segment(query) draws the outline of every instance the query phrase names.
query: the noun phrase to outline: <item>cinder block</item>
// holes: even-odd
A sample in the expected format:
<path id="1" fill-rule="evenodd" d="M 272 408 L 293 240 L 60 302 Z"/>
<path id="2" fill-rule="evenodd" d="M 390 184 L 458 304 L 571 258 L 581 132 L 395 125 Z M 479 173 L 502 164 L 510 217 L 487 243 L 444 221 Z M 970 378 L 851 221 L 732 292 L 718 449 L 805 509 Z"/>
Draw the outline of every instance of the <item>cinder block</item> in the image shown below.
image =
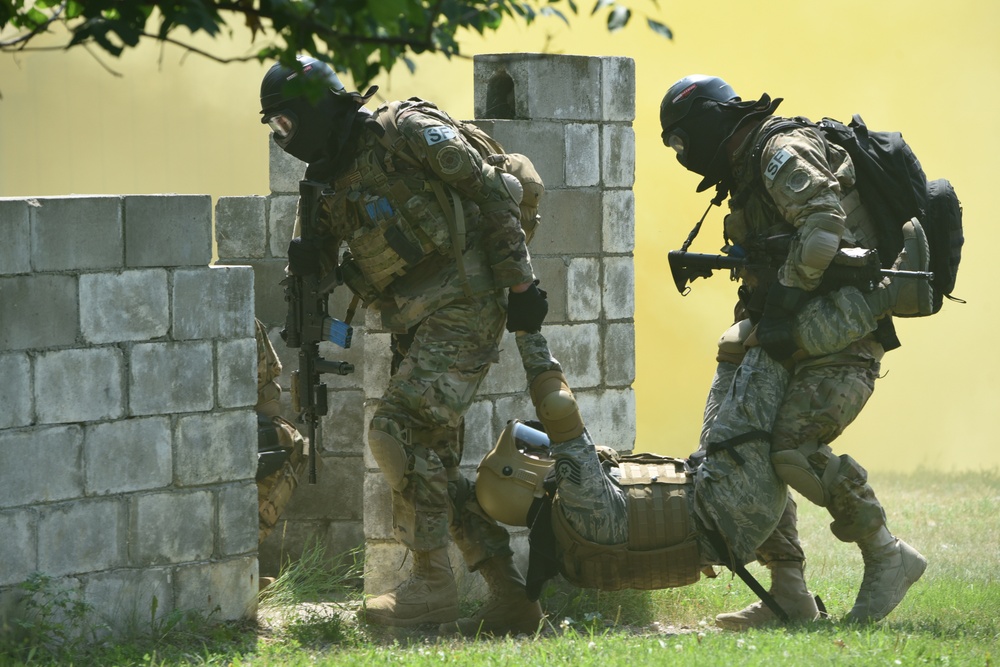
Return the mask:
<path id="1" fill-rule="evenodd" d="M 115 419 L 124 415 L 123 365 L 122 352 L 116 348 L 88 348 L 60 350 L 41 354 L 36 358 L 34 383 L 36 411 L 40 423 L 51 424 Z"/>
<path id="2" fill-rule="evenodd" d="M 218 529 L 219 555 L 230 556 L 255 552 L 257 548 L 258 532 L 258 492 L 256 484 L 252 480 L 226 485 L 218 494 L 218 512 L 219 522 Z"/>
<path id="3" fill-rule="evenodd" d="M 124 198 L 125 237 L 125 261 L 127 267 L 140 267 L 207 266 L 212 260 L 212 203 L 210 195 L 131 195 Z"/>
<path id="4" fill-rule="evenodd" d="M 634 193 L 630 188 L 604 191 L 603 200 L 603 228 L 602 235 L 604 252 L 619 254 L 632 253 L 635 245 L 635 204 Z"/>
<path id="5" fill-rule="evenodd" d="M 160 493 L 144 494 L 131 497 L 129 536 L 130 564 L 140 566 L 161 565 L 208 559 L 213 554 L 215 526 L 215 508 L 211 491 L 205 490 L 185 492 L 173 489 Z"/>
<path id="6" fill-rule="evenodd" d="M 365 534 L 368 539 L 383 539 L 394 540 L 392 513 L 391 490 L 382 473 L 377 470 L 373 471 L 369 470 L 365 475 L 363 482 L 363 491 L 365 512 L 363 519 Z"/>
<path id="7" fill-rule="evenodd" d="M 80 275 L 80 309 L 82 334 L 89 343 L 98 344 L 113 342 L 154 339 L 166 335 L 169 328 L 169 308 L 167 286 L 167 272 L 162 269 L 124 271 L 119 273 L 87 273 Z"/>
<path id="8" fill-rule="evenodd" d="M 474 80 L 475 114 L 477 118 L 495 117 L 540 120 L 554 119 L 595 121 L 601 119 L 601 97 L 595 93 L 594 85 L 601 77 L 602 58 L 586 56 L 570 56 L 528 53 L 474 55 Z M 507 110 L 513 106 L 513 115 Z"/>
<path id="9" fill-rule="evenodd" d="M 629 256 L 621 257 L 605 257 L 604 262 L 604 269 L 603 300 L 605 316 L 608 320 L 631 319 L 634 315 L 634 297 L 635 291 L 633 258 Z"/>
<path id="10" fill-rule="evenodd" d="M 82 496 L 84 489 L 83 460 L 82 455 L 83 433 L 79 426 L 39 428 L 10 431 L 0 431 L 0 470 L 18 472 L 4 475 L 4 483 L 0 485 L 0 508 L 64 500 Z"/>
<path id="11" fill-rule="evenodd" d="M 292 500 L 287 507 L 285 517 L 290 520 L 337 520 L 360 521 L 364 512 L 363 493 L 364 464 L 362 456 L 323 456 L 322 466 L 317 468 L 317 484 L 309 484 L 305 476 L 299 480 L 299 485 Z"/>
<path id="12" fill-rule="evenodd" d="M 15 585 L 24 581 L 34 572 L 38 571 L 37 552 L 37 512 L 32 509 L 0 512 L 0 534 L 3 538 L 0 542 L 0 560 L 4 565 L 0 570 L 0 587 Z"/>
<path id="13" fill-rule="evenodd" d="M 614 387 L 630 387 L 635 380 L 635 345 L 634 324 L 630 322 L 608 323 L 603 346 L 604 355 L 603 364 L 605 375 L 604 381 L 606 385 Z"/>
<path id="14" fill-rule="evenodd" d="M 359 390 L 346 390 L 342 391 L 330 391 L 328 397 L 329 413 L 321 419 L 321 440 L 318 452 L 325 453 L 361 456 L 365 447 L 364 429 L 365 431 L 364 394 Z"/>
<path id="15" fill-rule="evenodd" d="M 129 368 L 129 406 L 132 415 L 167 414 L 210 410 L 214 405 L 213 386 L 213 347 L 211 342 L 200 341 L 196 342 L 166 342 L 135 344 L 131 350 Z"/>
<path id="16" fill-rule="evenodd" d="M 533 420 L 537 418 L 536 413 L 529 394 L 526 392 L 519 395 L 500 397 L 495 400 L 494 413 L 494 428 L 492 441 L 488 444 L 492 448 L 495 444 L 500 434 L 510 420 L 517 419 L 522 421 Z"/>
<path id="17" fill-rule="evenodd" d="M 251 337 L 229 341 L 218 341 L 217 346 L 217 406 L 225 408 L 251 407 L 256 404 L 257 398 L 256 380 L 257 372 L 256 340 Z"/>
<path id="18" fill-rule="evenodd" d="M 35 199 L 39 206 L 32 208 L 32 265 L 35 271 L 52 271 L 94 269 L 114 269 L 123 267 L 123 252 L 124 242 L 121 217 L 121 199 L 117 196 L 67 196 Z"/>
<path id="19" fill-rule="evenodd" d="M 229 260 L 256 258 L 264 258 L 267 240 L 267 220 L 266 211 L 268 199 L 262 196 L 220 197 L 215 206 L 215 234 L 219 258 Z"/>
<path id="20" fill-rule="evenodd" d="M 286 259 L 289 241 L 292 239 L 298 203 L 298 194 L 294 195 L 275 195 L 269 198 L 268 205 L 267 239 L 271 257 Z"/>
<path id="21" fill-rule="evenodd" d="M 609 121 L 632 121 L 635 117 L 635 64 L 633 58 L 606 56 L 601 58 L 602 64 L 601 88 L 602 94 L 602 119 Z"/>
<path id="22" fill-rule="evenodd" d="M 499 345 L 500 350 L 499 361 L 492 365 L 480 387 L 479 395 L 500 394 L 524 391 L 526 386 L 526 380 L 522 362 L 517 347 L 514 335 L 505 331 Z"/>
<path id="23" fill-rule="evenodd" d="M 214 619 L 225 621 L 250 619 L 255 617 L 257 609 L 257 595 L 259 588 L 257 559 L 253 557 L 239 557 L 216 562 L 180 567 L 175 572 L 175 585 L 177 608 L 198 611 Z"/>
<path id="24" fill-rule="evenodd" d="M 570 321 L 576 322 L 597 320 L 601 312 L 601 264 L 600 259 L 593 257 L 572 258 L 569 265 L 567 281 L 567 316 Z"/>
<path id="25" fill-rule="evenodd" d="M 540 211 L 543 221 L 531 244 L 531 253 L 541 255 L 578 255 L 599 253 L 601 248 L 602 212 L 602 192 L 595 188 L 573 188 L 547 191 L 540 206 Z"/>
<path id="26" fill-rule="evenodd" d="M 174 272 L 172 297 L 173 327 L 173 339 L 180 340 L 213 338 L 254 337 L 253 284 L 254 272 L 249 266 L 231 266 L 216 265 L 199 269 L 181 269 Z"/>
<path id="27" fill-rule="evenodd" d="M 128 419 L 89 425 L 84 431 L 84 456 L 86 475 L 86 487 L 88 495 L 100 495 L 131 492 L 166 487 L 172 480 L 171 432 L 169 418 Z"/>
<path id="28" fill-rule="evenodd" d="M 536 276 L 540 281 L 540 288 L 547 290 L 547 300 L 549 307 L 545 320 L 545 324 L 562 323 L 567 319 L 568 283 L 568 274 L 569 258 L 556 256 L 542 256 L 533 254 L 531 259 L 534 272 Z"/>
<path id="29" fill-rule="evenodd" d="M 84 578 L 83 598 L 119 636 L 134 637 L 137 632 L 150 632 L 152 622 L 163 622 L 175 608 L 170 569 L 164 568 L 146 568 L 139 570 L 128 568 L 95 574 Z"/>
<path id="30" fill-rule="evenodd" d="M 206 414 L 181 417 L 177 422 L 174 441 L 174 481 L 181 486 L 191 486 L 249 479 L 254 476 L 256 469 L 257 445 L 257 427 L 256 416 L 252 409 L 223 412 L 216 411 Z"/>
<path id="31" fill-rule="evenodd" d="M 31 271 L 31 244 L 29 206 L 38 205 L 36 200 L 16 199 L 0 199 L 0 238 L 4 238 L 4 243 L 0 245 L 0 275 L 27 273 Z"/>
<path id="32" fill-rule="evenodd" d="M 563 122 L 536 122 L 520 120 L 478 119 L 473 122 L 498 141 L 508 153 L 522 153 L 529 158 L 542 179 L 547 189 L 566 187 L 567 157 L 567 149 L 565 132 Z M 597 160 L 596 150 L 593 158 Z"/>
<path id="33" fill-rule="evenodd" d="M 598 324 L 594 323 L 568 325 L 556 325 L 546 328 L 545 334 L 550 346 L 551 353 L 560 362 L 571 388 L 575 391 L 579 388 L 598 387 L 601 382 L 601 343 Z"/>
<path id="34" fill-rule="evenodd" d="M 9 354 L 0 354 L 0 378 L 5 378 L 0 384 L 0 405 L 5 406 L 0 412 L 0 429 L 15 428 L 31 424 L 33 420 L 33 395 L 31 377 L 31 365 L 28 355 L 21 353 L 11 353 Z"/>
<path id="35" fill-rule="evenodd" d="M 251 266 L 254 272 L 254 279 L 253 304 L 255 317 L 269 327 L 280 326 L 284 325 L 287 309 L 283 289 L 280 283 L 284 278 L 284 268 L 287 262 L 283 259 L 262 259 L 260 260 L 243 260 L 239 262 L 238 266 Z M 232 266 L 237 265 L 232 261 L 220 260 L 215 266 Z"/>
<path id="36" fill-rule="evenodd" d="M 631 188 L 634 183 L 635 159 L 635 137 L 633 129 L 626 125 L 605 125 L 602 129 L 602 157 L 601 161 L 602 181 L 605 187 L 614 188 Z"/>
<path id="37" fill-rule="evenodd" d="M 493 402 L 489 400 L 480 400 L 474 402 L 465 415 L 464 451 L 461 466 L 474 470 L 495 444 L 497 434 L 494 430 L 494 423 Z"/>
<path id="38" fill-rule="evenodd" d="M 596 123 L 584 124 L 573 123 L 565 125 L 566 147 L 565 185 L 569 187 L 592 187 L 600 184 L 600 152 L 599 127 Z"/>
<path id="39" fill-rule="evenodd" d="M 53 576 L 94 572 L 124 566 L 127 558 L 126 550 L 128 542 L 124 529 L 124 504 L 119 499 L 79 499 L 72 502 L 47 507 L 40 512 L 38 524 L 38 560 L 39 570 Z"/>
<path id="40" fill-rule="evenodd" d="M 290 155 L 275 144 L 269 135 L 268 139 L 269 151 L 269 181 L 272 194 L 299 194 L 299 182 L 304 176 L 306 164 Z"/>
<path id="41" fill-rule="evenodd" d="M 370 332 L 365 334 L 364 357 L 364 370 L 363 385 L 365 396 L 369 398 L 380 398 L 386 389 L 390 375 L 391 360 L 390 343 L 390 334 L 375 334 Z"/>
<path id="42" fill-rule="evenodd" d="M 606 390 L 602 392 L 581 392 L 576 394 L 578 404 L 587 424 L 588 429 L 596 443 L 612 447 L 620 452 L 632 451 L 635 444 L 635 395 L 631 388 Z M 692 452 L 698 444 L 692 442 Z"/>
<path id="43" fill-rule="evenodd" d="M 14 277 L 0 277 L 0 350 L 42 349 L 75 344 L 78 331 L 78 286 L 76 277 L 67 275 L 34 274 Z"/>

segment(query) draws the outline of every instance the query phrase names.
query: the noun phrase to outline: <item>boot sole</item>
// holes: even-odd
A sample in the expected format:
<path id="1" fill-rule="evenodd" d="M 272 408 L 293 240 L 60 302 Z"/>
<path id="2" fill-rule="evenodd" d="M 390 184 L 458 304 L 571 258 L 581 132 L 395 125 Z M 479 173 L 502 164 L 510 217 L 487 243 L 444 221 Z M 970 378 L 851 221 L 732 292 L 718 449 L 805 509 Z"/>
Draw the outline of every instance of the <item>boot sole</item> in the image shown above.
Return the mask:
<path id="1" fill-rule="evenodd" d="M 458 620 L 459 610 L 456 606 L 442 610 L 438 609 L 413 618 L 399 618 L 394 616 L 377 614 L 363 609 L 358 612 L 358 619 L 368 624 L 395 627 L 409 628 L 433 624 L 437 625 L 454 623 Z"/>

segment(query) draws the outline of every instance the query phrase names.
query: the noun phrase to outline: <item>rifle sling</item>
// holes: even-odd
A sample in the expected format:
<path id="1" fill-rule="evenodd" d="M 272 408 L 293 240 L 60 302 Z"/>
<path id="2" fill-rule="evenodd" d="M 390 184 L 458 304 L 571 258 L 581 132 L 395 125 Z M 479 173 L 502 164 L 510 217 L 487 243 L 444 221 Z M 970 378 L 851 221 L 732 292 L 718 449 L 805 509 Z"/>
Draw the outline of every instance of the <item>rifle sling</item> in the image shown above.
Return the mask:
<path id="1" fill-rule="evenodd" d="M 706 527 L 705 534 L 721 558 L 729 557 L 729 562 L 725 565 L 739 577 L 783 623 L 788 623 L 789 617 L 773 597 L 746 569 L 742 563 L 736 563 L 723 537 L 717 530 Z"/>

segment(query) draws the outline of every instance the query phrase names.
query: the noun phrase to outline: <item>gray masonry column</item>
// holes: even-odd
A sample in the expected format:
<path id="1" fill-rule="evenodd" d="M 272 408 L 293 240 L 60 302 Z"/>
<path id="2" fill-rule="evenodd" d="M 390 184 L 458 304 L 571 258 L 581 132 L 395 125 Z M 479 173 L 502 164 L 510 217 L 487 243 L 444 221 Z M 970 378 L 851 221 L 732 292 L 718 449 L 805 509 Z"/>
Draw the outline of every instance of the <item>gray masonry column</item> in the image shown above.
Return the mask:
<path id="1" fill-rule="evenodd" d="M 631 450 L 635 439 L 633 282 L 634 172 L 634 62 L 629 58 L 506 54 L 475 56 L 475 123 L 499 140 L 508 152 L 522 152 L 532 160 L 547 186 L 540 210 L 542 221 L 530 247 L 535 270 L 549 296 L 550 308 L 544 331 L 573 388 L 590 431 L 598 441 L 621 450 Z M 470 477 L 509 419 L 535 417 L 526 390 L 526 380 L 512 335 L 507 334 L 502 341 L 501 361 L 492 369 L 466 418 L 466 447 L 462 470 Z M 389 489 L 369 454 L 365 480 L 366 592 L 378 594 L 390 589 L 408 575 L 405 549 L 392 540 Z M 374 371 L 380 381 L 364 383 L 369 401 L 380 394 L 387 368 L 386 342 L 380 342 L 366 358 L 366 372 Z M 451 559 L 464 597 L 478 597 L 484 589 L 481 577 L 467 574 L 457 548 L 451 548 Z M 523 570 L 526 562 L 527 535 L 522 529 L 511 537 Z"/>
<path id="2" fill-rule="evenodd" d="M 216 621 L 254 616 L 257 592 L 254 382 L 253 274 L 247 266 L 211 267 L 211 199 L 206 195 L 146 195 L 142 196 L 75 196 L 0 200 L 0 378 L 0 535 L 0 629 L 22 612 L 20 584 L 37 572 L 54 578 L 58 589 L 68 589 L 93 608 L 85 623 L 97 631 L 142 630 L 176 610 L 197 611 Z"/>

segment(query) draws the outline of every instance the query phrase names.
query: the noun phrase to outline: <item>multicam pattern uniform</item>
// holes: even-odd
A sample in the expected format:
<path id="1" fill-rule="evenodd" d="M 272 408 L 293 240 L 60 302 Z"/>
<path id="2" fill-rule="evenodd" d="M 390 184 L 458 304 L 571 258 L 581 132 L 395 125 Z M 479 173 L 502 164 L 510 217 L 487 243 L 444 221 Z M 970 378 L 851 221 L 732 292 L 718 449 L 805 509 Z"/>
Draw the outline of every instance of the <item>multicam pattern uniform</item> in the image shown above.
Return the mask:
<path id="1" fill-rule="evenodd" d="M 406 336 L 407 348 L 392 366 L 397 367 L 376 409 L 369 429 L 388 433 L 402 444 L 407 461 L 401 480 L 391 484 L 394 532 L 398 540 L 411 549 L 425 551 L 447 546 L 449 531 L 471 569 L 492 556 L 510 554 L 508 534 L 479 508 L 469 482 L 458 472 L 463 450 L 462 420 L 491 364 L 498 360 L 498 342 L 506 318 L 504 288 L 534 279 L 516 204 L 511 200 L 500 175 L 441 118 L 405 101 L 395 119 L 402 142 L 389 153 L 379 140 L 384 131 L 377 116 L 391 112 L 384 104 L 365 123 L 352 164 L 333 180 L 336 192 L 325 200 L 321 213 L 326 269 L 333 268 L 341 243 L 347 244 L 363 277 L 362 283 L 347 284 L 364 298 L 368 307 L 380 309 L 385 328 Z M 459 197 L 467 233 L 463 250 L 464 278 L 455 257 L 448 217 L 431 185 L 446 184 L 451 197 Z"/>
<path id="2" fill-rule="evenodd" d="M 770 462 L 768 441 L 762 438 L 741 446 L 736 454 L 725 451 L 712 455 L 694 470 L 693 493 L 687 494 L 703 565 L 730 564 L 736 559 L 743 563 L 753 559 L 755 548 L 774 530 L 785 506 L 786 486 L 776 475 Z M 566 442 L 553 444 L 560 507 L 572 528 L 587 540 L 600 544 L 613 545 L 628 542 L 628 515 L 625 492 L 605 470 L 589 434 L 585 431 L 582 436 Z M 784 393 L 781 388 L 787 382 L 788 372 L 758 348 L 750 351 L 743 365 L 727 364 L 728 376 L 720 380 L 710 397 L 711 411 L 705 422 L 712 422 L 721 409 L 729 416 L 727 423 L 718 425 L 718 435 L 769 431 Z M 529 381 L 544 371 L 559 368 L 542 334 L 518 335 L 517 342 Z M 729 546 L 731 554 L 719 554 L 706 535 L 708 528 L 719 531 Z"/>
<path id="3" fill-rule="evenodd" d="M 828 298 L 813 299 L 798 316 L 796 338 L 809 352 L 828 352 L 795 364 L 771 431 L 771 452 L 799 449 L 821 479 L 829 466 L 836 466 L 824 485 L 834 534 L 843 541 L 856 541 L 884 525 L 884 513 L 867 482 L 867 472 L 849 455 L 834 456 L 829 445 L 856 417 L 872 393 L 884 350 L 872 335 L 872 317 L 856 289 L 846 288 Z M 817 229 L 839 229 L 844 241 L 864 247 L 874 247 L 875 232 L 856 190 L 853 162 L 841 148 L 827 143 L 810 127 L 775 134 L 760 154 L 760 171 L 750 167 L 757 138 L 780 119 L 769 118 L 747 138 L 735 155 L 736 194 L 730 201 L 731 212 L 726 225 L 727 234 L 732 241 L 753 249 L 755 241 L 776 234 L 797 232 L 787 259 L 779 271 L 779 280 L 786 285 L 812 291 L 819 283 L 823 273 L 804 263 L 801 239 Z M 760 561 L 804 560 L 795 525 L 795 503 L 790 501 L 776 531 L 756 550 Z M 706 437 L 712 443 L 726 439 L 728 414 L 722 409 Z M 744 282 L 753 288 L 754 276 L 744 276 Z M 765 193 L 754 181 L 763 178 Z M 855 332 L 861 337 L 848 344 Z M 783 388 L 775 384 L 774 395 Z"/>

